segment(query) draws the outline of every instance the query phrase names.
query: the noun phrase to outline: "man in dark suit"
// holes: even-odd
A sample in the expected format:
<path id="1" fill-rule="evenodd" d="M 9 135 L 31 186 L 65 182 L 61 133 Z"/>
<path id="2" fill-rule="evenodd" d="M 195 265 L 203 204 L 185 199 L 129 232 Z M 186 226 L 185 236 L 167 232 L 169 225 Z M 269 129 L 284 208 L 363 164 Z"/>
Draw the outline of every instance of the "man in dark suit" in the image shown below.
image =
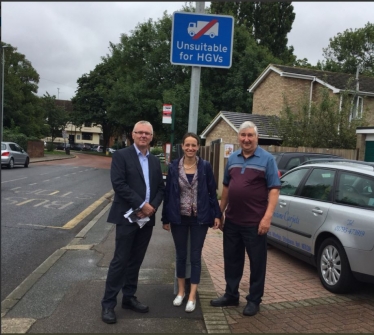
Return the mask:
<path id="1" fill-rule="evenodd" d="M 137 289 L 139 271 L 147 249 L 155 222 L 155 213 L 163 200 L 164 190 L 164 183 L 159 159 L 150 153 L 148 149 L 153 136 L 153 127 L 148 121 L 139 121 L 134 127 L 132 134 L 135 143 L 127 148 L 118 150 L 112 155 L 111 174 L 111 180 L 115 194 L 114 199 L 107 221 L 116 224 L 116 236 L 114 256 L 109 267 L 104 296 L 102 300 L 102 320 L 107 323 L 116 323 L 116 316 L 114 310 L 117 303 L 117 296 L 121 288 L 123 293 L 122 308 L 131 309 L 137 312 L 145 313 L 149 311 L 148 306 L 140 303 L 134 295 Z M 141 228 L 136 222 L 131 222 L 123 216 L 129 209 L 138 210 L 137 215 L 140 219 L 149 217 L 149 221 Z"/>

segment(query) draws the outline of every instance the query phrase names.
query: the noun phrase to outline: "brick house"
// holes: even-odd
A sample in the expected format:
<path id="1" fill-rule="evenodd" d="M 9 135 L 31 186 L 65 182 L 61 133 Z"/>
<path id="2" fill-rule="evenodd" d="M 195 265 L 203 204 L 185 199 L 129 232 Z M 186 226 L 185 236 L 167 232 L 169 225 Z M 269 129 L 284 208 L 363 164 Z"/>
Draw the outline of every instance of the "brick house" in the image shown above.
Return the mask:
<path id="1" fill-rule="evenodd" d="M 286 66 L 281 65 L 269 64 L 268 66 L 254 82 L 249 88 L 248 92 L 253 93 L 253 106 L 252 113 L 260 115 L 279 115 L 286 99 L 291 108 L 295 108 L 299 103 L 301 98 L 305 97 L 312 102 L 317 102 L 319 97 L 320 87 L 327 87 L 331 96 L 337 96 L 341 101 L 344 91 L 352 92 L 352 113 L 351 118 L 360 117 L 364 112 L 369 125 L 374 126 L 374 78 L 359 75 L 358 82 L 353 75 L 349 74 Z M 353 94 L 357 91 L 357 95 Z"/>
<path id="2" fill-rule="evenodd" d="M 374 78 L 358 75 L 358 78 L 350 74 L 315 70 L 311 69 L 270 64 L 268 66 L 247 90 L 253 94 L 253 104 L 252 113 L 259 115 L 279 115 L 286 99 L 291 109 L 297 107 L 301 99 L 305 98 L 310 102 L 318 102 L 320 95 L 320 88 L 324 87 L 328 88 L 330 95 L 338 97 L 341 106 L 344 91 L 346 91 L 350 94 L 352 107 L 350 118 L 359 118 L 364 115 L 370 127 L 361 129 L 357 131 L 357 146 L 360 160 L 369 159 L 374 156 L 371 152 L 374 148 L 374 139 L 372 133 L 372 126 L 374 126 Z"/>
<path id="3" fill-rule="evenodd" d="M 232 112 L 222 111 L 216 115 L 216 116 L 204 130 L 200 135 L 201 139 L 205 139 L 205 145 L 209 146 L 212 141 L 220 140 L 224 143 L 231 143 L 236 144 L 238 141 L 238 127 L 245 121 L 250 121 L 254 122 L 258 129 L 259 135 L 259 145 L 279 145 L 281 142 L 281 138 L 279 137 L 272 121 L 274 116 Z"/>

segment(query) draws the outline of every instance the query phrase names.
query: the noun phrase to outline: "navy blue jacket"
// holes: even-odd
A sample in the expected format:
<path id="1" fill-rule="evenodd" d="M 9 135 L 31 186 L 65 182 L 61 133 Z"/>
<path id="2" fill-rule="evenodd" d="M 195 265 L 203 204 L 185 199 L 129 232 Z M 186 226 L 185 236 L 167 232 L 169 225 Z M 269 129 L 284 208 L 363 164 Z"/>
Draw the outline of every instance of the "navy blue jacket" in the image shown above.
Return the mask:
<path id="1" fill-rule="evenodd" d="M 216 192 L 217 188 L 212 169 L 210 163 L 200 158 L 197 165 L 198 177 L 197 204 L 197 222 L 200 224 L 209 224 L 210 227 L 213 226 L 215 218 L 221 218 L 222 215 L 217 198 Z M 177 224 L 181 224 L 180 203 L 180 199 L 179 174 L 178 167 L 180 159 L 175 159 L 169 165 L 165 189 L 162 216 L 163 225 L 168 223 Z"/>

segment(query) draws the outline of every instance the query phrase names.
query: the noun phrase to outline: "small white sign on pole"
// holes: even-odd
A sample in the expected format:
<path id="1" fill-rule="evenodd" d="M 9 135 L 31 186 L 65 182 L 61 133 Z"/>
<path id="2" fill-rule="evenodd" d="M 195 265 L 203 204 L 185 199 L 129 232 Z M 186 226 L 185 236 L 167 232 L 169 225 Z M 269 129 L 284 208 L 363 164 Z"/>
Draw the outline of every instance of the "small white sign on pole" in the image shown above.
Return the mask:
<path id="1" fill-rule="evenodd" d="M 172 105 L 168 104 L 163 104 L 163 114 L 162 123 L 169 124 L 173 123 L 172 122 Z"/>

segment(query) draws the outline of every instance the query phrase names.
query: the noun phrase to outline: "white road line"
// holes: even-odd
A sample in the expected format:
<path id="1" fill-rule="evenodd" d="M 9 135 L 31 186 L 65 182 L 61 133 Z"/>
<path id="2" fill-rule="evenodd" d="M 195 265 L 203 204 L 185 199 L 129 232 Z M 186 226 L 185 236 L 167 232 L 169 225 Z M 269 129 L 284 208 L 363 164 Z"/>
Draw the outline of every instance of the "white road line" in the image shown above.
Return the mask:
<path id="1" fill-rule="evenodd" d="M 11 190 L 15 190 L 20 188 L 22 187 L 17 187 L 10 189 Z"/>
<path id="2" fill-rule="evenodd" d="M 22 177 L 24 178 L 21 178 L 13 180 L 6 181 L 0 182 L 3 183 L 11 182 L 19 180 L 26 179 L 26 177 Z"/>
<path id="3" fill-rule="evenodd" d="M 30 185 L 30 186 L 38 184 L 36 183 L 32 183 L 28 185 Z"/>

